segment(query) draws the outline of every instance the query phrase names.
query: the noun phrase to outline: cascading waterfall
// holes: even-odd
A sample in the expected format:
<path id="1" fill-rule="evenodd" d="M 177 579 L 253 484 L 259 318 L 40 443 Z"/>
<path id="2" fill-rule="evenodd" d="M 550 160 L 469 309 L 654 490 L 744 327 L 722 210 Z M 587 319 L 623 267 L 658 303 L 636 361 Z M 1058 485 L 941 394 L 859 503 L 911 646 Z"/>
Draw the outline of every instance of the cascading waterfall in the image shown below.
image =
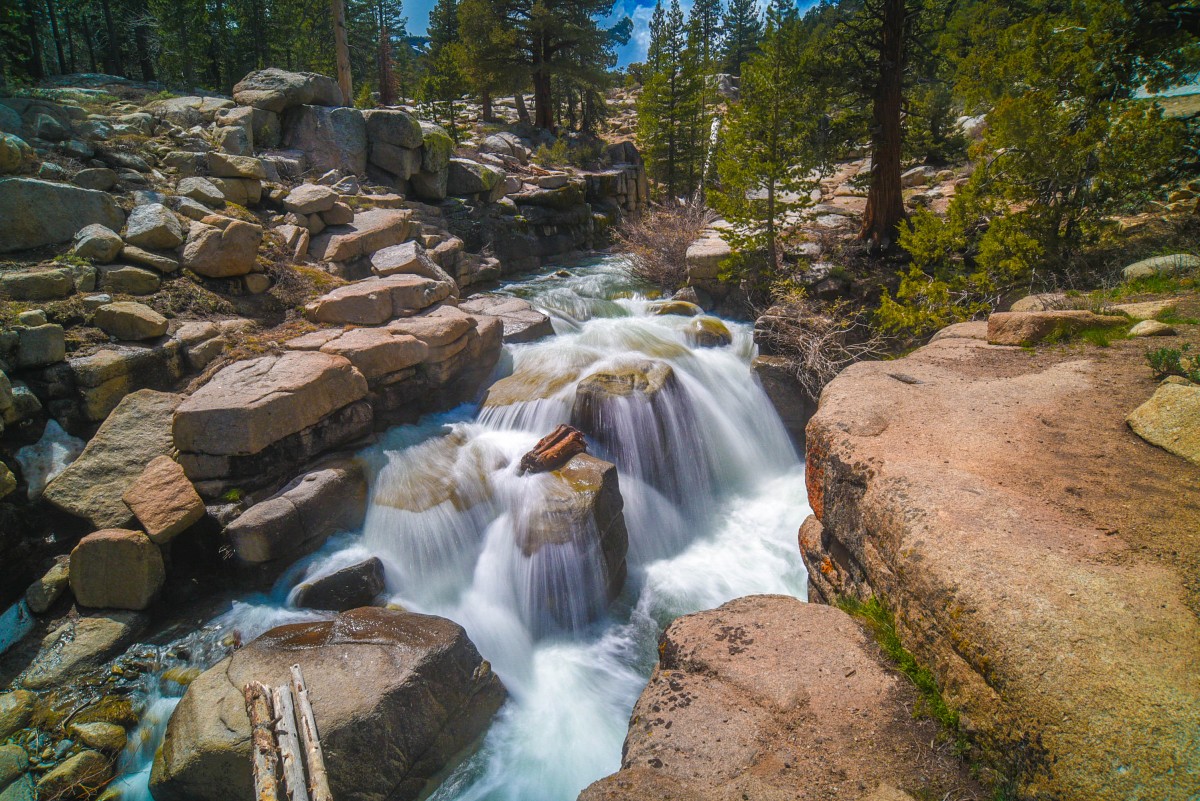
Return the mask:
<path id="1" fill-rule="evenodd" d="M 433 797 L 437 801 L 488 799 L 570 801 L 590 782 L 617 769 L 630 711 L 655 661 L 658 633 L 672 618 L 751 593 L 781 593 L 804 597 L 806 577 L 794 534 L 808 512 L 801 465 L 775 412 L 749 370 L 754 344 L 749 326 L 729 323 L 733 343 L 721 348 L 693 348 L 687 333 L 690 317 L 652 315 L 651 300 L 634 295 L 617 256 L 574 267 L 571 276 L 545 275 L 505 287 L 553 316 L 556 336 L 536 343 L 508 346 L 500 370 L 511 375 L 483 408 L 466 407 L 391 431 L 363 455 L 376 471 L 364 530 L 332 541 L 283 578 L 274 594 L 236 605 L 222 623 L 251 636 L 307 613 L 287 606 L 288 590 L 304 576 L 324 575 L 373 554 L 384 562 L 390 599 L 409 610 L 445 616 L 461 624 L 510 690 L 510 697 L 478 752 L 449 776 Z M 582 416 L 589 422 L 589 453 L 617 465 L 628 541 L 626 581 L 615 602 L 608 597 L 612 569 L 593 530 L 547 539 L 543 519 L 562 507 L 563 484 L 551 474 L 518 475 L 517 463 L 541 436 Z M 661 380 L 664 364 L 671 375 L 652 400 L 633 395 L 594 406 L 579 386 L 597 373 L 623 374 L 651 370 Z M 144 770 L 145 759 L 126 758 L 129 774 Z M 164 721 L 172 702 L 164 699 L 154 709 Z"/>

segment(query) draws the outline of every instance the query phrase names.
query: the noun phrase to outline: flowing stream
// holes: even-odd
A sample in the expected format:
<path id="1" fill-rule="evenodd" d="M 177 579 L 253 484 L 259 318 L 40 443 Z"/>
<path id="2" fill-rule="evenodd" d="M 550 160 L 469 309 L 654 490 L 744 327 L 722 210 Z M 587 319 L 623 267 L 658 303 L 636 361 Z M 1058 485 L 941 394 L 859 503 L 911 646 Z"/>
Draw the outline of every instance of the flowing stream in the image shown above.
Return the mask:
<path id="1" fill-rule="evenodd" d="M 552 316 L 556 335 L 536 343 L 506 346 L 498 373 L 521 375 L 517 404 L 463 407 L 392 431 L 363 455 L 375 473 L 364 530 L 340 536 L 290 570 L 272 594 L 241 601 L 209 628 L 215 633 L 236 628 L 246 640 L 284 622 L 322 617 L 289 605 L 290 589 L 300 580 L 328 573 L 372 555 L 384 560 L 390 600 L 412 611 L 441 615 L 461 623 L 511 693 L 477 753 L 455 770 L 432 797 L 436 800 L 571 801 L 589 783 L 617 769 L 631 709 L 655 662 L 658 635 L 673 618 L 748 594 L 781 593 L 804 598 L 806 574 L 797 549 L 796 530 L 808 513 L 801 461 L 750 369 L 753 346 L 750 326 L 727 322 L 733 344 L 712 348 L 693 347 L 686 331 L 692 318 L 652 314 L 652 301 L 636 294 L 614 256 L 571 267 L 569 275 L 546 273 L 507 285 L 504 291 L 524 298 Z M 578 380 L 599 371 L 635 368 L 649 360 L 671 365 L 677 384 L 657 407 L 632 399 L 609 407 L 602 434 L 589 440 L 589 453 L 617 464 L 628 537 L 628 577 L 618 598 L 609 604 L 600 549 L 571 541 L 548 544 L 528 557 L 518 543 L 530 516 L 553 487 L 549 474 L 518 476 L 519 458 L 558 424 L 570 422 Z M 158 675 L 145 690 L 146 714 L 122 761 L 124 801 L 149 798 L 145 788 L 150 761 L 181 688 Z"/>

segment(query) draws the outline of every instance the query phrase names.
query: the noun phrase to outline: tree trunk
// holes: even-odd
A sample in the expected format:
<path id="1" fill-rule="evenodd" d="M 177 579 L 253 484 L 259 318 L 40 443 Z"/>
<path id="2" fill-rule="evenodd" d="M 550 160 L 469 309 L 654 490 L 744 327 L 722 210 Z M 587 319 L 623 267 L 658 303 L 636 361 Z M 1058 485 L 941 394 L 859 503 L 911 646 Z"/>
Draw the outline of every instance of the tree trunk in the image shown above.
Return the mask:
<path id="1" fill-rule="evenodd" d="M 134 35 L 139 61 L 139 66 L 143 81 L 155 81 L 155 74 L 153 60 L 150 53 L 146 17 L 149 13 L 148 9 L 144 15 L 139 18 L 134 28 Z"/>
<path id="2" fill-rule="evenodd" d="M 901 185 L 903 73 L 905 64 L 906 0 L 886 0 L 882 27 L 878 66 L 879 71 L 873 104 L 872 158 L 871 180 L 860 238 L 869 241 L 875 249 L 887 249 L 895 241 L 898 224 L 906 218 Z"/>
<path id="3" fill-rule="evenodd" d="M 54 6 L 54 0 L 47 0 L 46 5 L 56 52 L 59 74 L 66 74 L 66 60 L 64 56 L 64 50 Z"/>
<path id="4" fill-rule="evenodd" d="M 91 72 L 98 72 L 98 64 L 94 44 L 94 38 L 86 9 L 81 12 L 81 19 L 85 41 L 87 47 Z"/>
<path id="5" fill-rule="evenodd" d="M 532 78 L 534 91 L 535 117 L 535 126 L 549 131 L 553 133 L 555 129 L 552 87 L 547 43 L 543 37 L 538 37 L 534 43 L 535 60 Z"/>
<path id="6" fill-rule="evenodd" d="M 259 682 L 251 682 L 244 687 L 244 699 L 251 726 L 252 768 L 255 787 L 255 801 L 279 801 L 277 776 L 278 762 L 275 740 L 272 733 L 273 709 L 270 690 Z"/>
<path id="7" fill-rule="evenodd" d="M 25 14 L 25 33 L 29 46 L 27 57 L 27 66 L 26 70 L 31 78 L 39 80 L 45 76 L 42 47 L 40 36 L 38 29 L 36 8 L 33 0 L 25 0 L 24 6 Z"/>
<path id="8" fill-rule="evenodd" d="M 309 781 L 308 788 L 312 801 L 333 801 L 329 785 L 323 752 L 306 684 L 300 666 L 294 663 L 291 667 L 291 690 L 295 703 L 297 724 L 305 754 Z"/>
<path id="9" fill-rule="evenodd" d="M 494 114 L 492 97 L 490 89 L 485 89 L 481 91 L 480 99 L 481 103 L 481 114 L 483 122 L 494 122 L 496 118 Z"/>
<path id="10" fill-rule="evenodd" d="M 105 68 L 110 74 L 123 76 L 124 73 L 115 23 L 112 14 L 110 0 L 102 0 L 102 9 L 104 17 L 107 36 L 105 59 Z"/>
<path id="11" fill-rule="evenodd" d="M 393 72 L 393 62 L 389 34 L 386 24 L 381 26 L 378 59 L 379 74 L 378 81 L 380 100 L 380 104 L 384 106 L 396 105 L 395 79 Z"/>
<path id="12" fill-rule="evenodd" d="M 523 92 L 518 91 L 514 93 L 514 100 L 519 122 L 524 125 L 530 125 L 531 121 L 524 97 Z"/>
<path id="13" fill-rule="evenodd" d="M 331 0 L 331 10 L 333 21 L 338 83 L 343 96 L 343 102 L 345 106 L 352 107 L 354 102 L 350 62 L 346 32 L 345 9 L 343 0 Z"/>
<path id="14" fill-rule="evenodd" d="M 276 719 L 275 732 L 279 748 L 281 769 L 287 798 L 291 801 L 309 801 L 293 702 L 289 686 L 272 687 L 271 694 Z"/>

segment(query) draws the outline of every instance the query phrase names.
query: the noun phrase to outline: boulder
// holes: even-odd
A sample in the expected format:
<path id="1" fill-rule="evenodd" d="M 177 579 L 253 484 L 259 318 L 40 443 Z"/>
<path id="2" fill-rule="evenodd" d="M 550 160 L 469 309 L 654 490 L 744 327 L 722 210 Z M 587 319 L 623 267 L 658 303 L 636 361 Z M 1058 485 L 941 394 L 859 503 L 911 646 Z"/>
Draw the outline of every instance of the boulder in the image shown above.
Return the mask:
<path id="1" fill-rule="evenodd" d="M 447 168 L 455 146 L 454 141 L 441 126 L 423 121 L 419 123 L 422 130 L 422 171 L 426 173 L 439 173 Z"/>
<path id="2" fill-rule="evenodd" d="M 420 171 L 422 158 L 420 149 L 410 149 L 383 142 L 377 142 L 373 141 L 370 146 L 369 160 L 371 164 L 380 168 L 400 180 L 407 180 Z"/>
<path id="3" fill-rule="evenodd" d="M 62 326 L 55 324 L 44 324 L 30 327 L 18 328 L 17 363 L 18 367 L 34 367 L 52 364 L 62 361 L 65 357 L 65 333 Z"/>
<path id="4" fill-rule="evenodd" d="M 346 357 L 367 380 L 370 386 L 378 380 L 423 362 L 429 353 L 425 343 L 415 337 L 385 328 L 360 328 L 346 331 L 317 332 L 322 341 L 316 349 L 324 353 Z M 298 349 L 307 349 L 301 341 L 293 340 L 287 346 Z M 327 333 L 334 335 L 330 337 L 322 336 Z"/>
<path id="5" fill-rule="evenodd" d="M 437 201 L 444 200 L 448 193 L 448 168 L 444 167 L 436 172 L 428 172 L 423 170 L 411 176 L 411 182 L 413 190 L 418 197 L 426 200 Z"/>
<path id="6" fill-rule="evenodd" d="M 299 476 L 273 496 L 253 506 L 226 527 L 224 535 L 238 559 L 247 564 L 257 564 L 296 557 L 317 549 L 332 534 L 356 529 L 361 526 L 366 514 L 367 494 L 366 478 L 359 463 L 349 460 L 332 463 Z"/>
<path id="7" fill-rule="evenodd" d="M 84 537 L 71 553 L 69 573 L 72 592 L 78 604 L 85 607 L 122 609 L 137 611 L 146 609 L 157 597 L 165 581 L 165 567 L 161 552 L 144 532 L 121 529 L 105 529 Z"/>
<path id="8" fill-rule="evenodd" d="M 1136 262 L 1125 267 L 1122 272 L 1125 281 L 1157 275 L 1166 275 L 1189 272 L 1200 268 L 1200 256 L 1192 254 L 1173 254 L 1149 258 Z"/>
<path id="9" fill-rule="evenodd" d="M 262 180 L 267 177 L 262 161 L 251 156 L 237 155 L 215 151 L 210 151 L 207 155 L 207 166 L 211 175 L 220 178 L 236 178 Z"/>
<path id="10" fill-rule="evenodd" d="M 346 225 L 352 223 L 355 216 L 355 212 L 348 204 L 339 201 L 333 204 L 331 208 L 325 211 L 321 212 L 321 218 L 325 225 L 330 226 L 335 226 Z"/>
<path id="11" fill-rule="evenodd" d="M 10 785 L 29 769 L 29 760 L 27 752 L 20 745 L 0 745 L 0 792 Z"/>
<path id="12" fill-rule="evenodd" d="M 362 112 L 366 122 L 367 137 L 373 148 L 378 142 L 396 147 L 408 149 L 417 149 L 422 146 L 425 135 L 421 124 L 416 118 L 404 111 L 395 109 L 373 109 Z"/>
<path id="13" fill-rule="evenodd" d="M 78 171 L 71 180 L 75 185 L 85 189 L 104 191 L 111 189 L 117 182 L 117 176 L 114 170 L 104 167 L 93 167 Z"/>
<path id="14" fill-rule="evenodd" d="M 178 219 L 172 211 L 159 202 L 135 206 L 128 216 L 124 239 L 131 244 L 150 249 L 172 249 L 184 243 L 184 231 Z"/>
<path id="15" fill-rule="evenodd" d="M 330 187 L 318 184 L 306 183 L 295 187 L 283 200 L 283 205 L 287 211 L 305 215 L 326 211 L 332 208 L 339 198 L 338 194 Z"/>
<path id="16" fill-rule="evenodd" d="M 217 208 L 224 205 L 225 201 L 224 194 L 210 181 L 206 178 L 198 176 L 182 178 L 176 186 L 176 193 L 180 196 L 189 198 L 212 208 Z"/>
<path id="17" fill-rule="evenodd" d="M 144 528 L 150 539 L 157 544 L 164 544 L 200 520 L 205 515 L 205 505 L 180 466 L 169 456 L 164 455 L 153 459 L 129 489 L 123 494 L 122 499 Z"/>
<path id="18" fill-rule="evenodd" d="M 76 287 L 71 272 L 63 267 L 55 269 L 33 269 L 0 273 L 0 288 L 10 299 L 28 301 L 57 300 L 75 293 Z"/>
<path id="19" fill-rule="evenodd" d="M 112 293 L 142 296 L 154 294 L 161 287 L 161 278 L 158 273 L 138 267 L 116 264 L 114 265 L 103 265 L 100 270 L 100 288 Z"/>
<path id="20" fill-rule="evenodd" d="M 935 722 L 911 713 L 919 701 L 912 684 L 885 661 L 869 633 L 843 611 L 783 596 L 765 595 L 740 598 L 713 610 L 677 618 L 660 638 L 659 662 L 633 711 L 619 772 L 590 785 L 579 797 L 580 801 L 632 801 L 651 798 L 697 801 L 704 799 L 854 799 L 858 801 L 913 801 L 910 792 L 922 798 L 966 798 L 983 796 L 962 762 L 947 748 L 929 748 L 941 735 Z"/>
<path id="21" fill-rule="evenodd" d="M 133 517 L 121 497 L 140 476 L 147 463 L 159 456 L 169 453 L 172 447 L 171 430 L 172 415 L 180 400 L 178 395 L 150 390 L 140 390 L 125 396 L 104 421 L 81 455 L 47 486 L 43 497 L 58 509 L 83 518 L 99 529 L 125 527 L 133 522 Z"/>
<path id="22" fill-rule="evenodd" d="M 313 73 L 285 71 L 274 67 L 249 73 L 233 87 L 233 97 L 237 104 L 279 113 L 299 105 L 338 106 L 344 103 L 338 84 L 329 77 Z"/>
<path id="23" fill-rule="evenodd" d="M 1127 416 L 1127 424 L 1137 435 L 1150 444 L 1160 447 L 1195 464 L 1200 465 L 1200 387 L 1181 378 L 1171 378 L 1161 383 L 1152 397 Z"/>
<path id="24" fill-rule="evenodd" d="M 124 728 L 116 724 L 98 721 L 87 723 L 78 723 L 70 725 L 68 733 L 74 740 L 90 748 L 109 754 L 118 754 L 124 749 L 127 742 L 127 736 Z"/>
<path id="25" fill-rule="evenodd" d="M 505 175 L 504 171 L 491 166 L 460 158 L 451 158 L 448 166 L 447 191 L 452 196 L 482 196 L 491 201 L 498 200 L 503 194 Z"/>
<path id="26" fill-rule="evenodd" d="M 673 369 L 667 363 L 659 361 L 646 361 L 622 367 L 600 371 L 587 376 L 578 383 L 571 422 L 589 435 L 599 436 L 605 433 L 605 422 L 613 412 L 606 412 L 604 407 L 628 399 L 645 400 L 657 408 L 665 394 L 673 390 L 676 380 Z M 666 409 L 658 409 L 656 416 L 661 416 L 666 413 Z"/>
<path id="27" fill-rule="evenodd" d="M 335 170 L 356 174 L 365 174 L 368 150 L 366 124 L 361 111 L 351 108 L 330 108 L 313 105 L 303 105 L 291 109 L 285 114 L 283 122 L 284 145 L 304 152 L 312 169 L 320 173 Z"/>
<path id="28" fill-rule="evenodd" d="M 517 159 L 522 165 L 528 161 L 529 152 L 519 137 L 509 132 L 500 132 L 487 136 L 480 148 L 480 152 L 492 153 Z"/>
<path id="29" fill-rule="evenodd" d="M 260 202 L 262 193 L 262 182 L 256 179 L 240 178 L 227 178 L 211 177 L 210 182 L 220 191 L 227 202 L 242 206 L 254 206 Z"/>
<path id="30" fill-rule="evenodd" d="M 1091 312 L 1079 310 L 1062 310 L 1035 312 L 1008 312 L 994 313 L 988 317 L 988 342 L 994 345 L 1009 345 L 1030 346 L 1049 339 L 1064 338 L 1085 329 L 1099 327 L 1116 327 L 1128 322 L 1126 317 L 1111 315 L 1098 315 Z"/>
<path id="31" fill-rule="evenodd" d="M 262 240 L 262 227 L 239 220 L 234 220 L 225 225 L 224 229 L 202 223 L 192 223 L 182 254 L 182 265 L 202 276 L 212 278 L 226 278 L 244 275 L 252 271 L 256 263 L 258 248 Z"/>
<path id="32" fill-rule="evenodd" d="M 510 296 L 487 294 L 473 296 L 458 305 L 463 312 L 497 317 L 502 321 L 504 342 L 513 344 L 537 341 L 554 333 L 553 327 L 549 316 L 539 311 L 526 301 Z"/>
<path id="33" fill-rule="evenodd" d="M 28 726 L 32 721 L 37 702 L 37 696 L 27 690 L 17 689 L 0 694 L 0 739 L 6 740 L 14 733 Z"/>
<path id="34" fill-rule="evenodd" d="M 123 260 L 150 267 L 162 274 L 172 274 L 178 271 L 180 266 L 179 262 L 173 258 L 130 245 L 126 245 L 122 249 L 120 255 Z"/>
<path id="35" fill-rule="evenodd" d="M 93 224 L 84 227 L 77 232 L 74 238 L 74 251 L 77 256 L 100 263 L 108 263 L 114 260 L 120 253 L 124 245 L 122 238 L 114 231 L 100 224 Z"/>
<path id="36" fill-rule="evenodd" d="M 657 302 L 650 305 L 649 310 L 652 314 L 660 316 L 671 315 L 692 317 L 704 314 L 704 310 L 698 304 L 683 300 L 672 300 L 668 301 Z"/>
<path id="37" fill-rule="evenodd" d="M 166 334 L 168 326 L 168 320 L 144 304 L 133 302 L 118 302 L 106 305 L 97 310 L 93 319 L 94 324 L 106 333 L 120 340 L 138 341 L 158 338 Z"/>
<path id="38" fill-rule="evenodd" d="M 706 316 L 692 318 L 684 330 L 687 339 L 693 346 L 702 348 L 723 347 L 732 344 L 733 338 L 727 326 L 718 318 Z"/>
<path id="39" fill-rule="evenodd" d="M 419 242 L 413 240 L 376 251 L 370 258 L 373 273 L 379 276 L 387 276 L 397 274 L 409 274 L 421 276 L 432 280 L 456 285 L 453 279 L 437 264 L 429 256 L 426 250 Z"/>
<path id="40" fill-rule="evenodd" d="M 106 784 L 113 775 L 115 766 L 110 758 L 94 750 L 83 750 L 60 763 L 40 778 L 37 783 L 38 797 L 44 799 L 58 799 L 78 797 L 85 797 Z"/>
<path id="41" fill-rule="evenodd" d="M 338 570 L 330 574 L 306 580 L 295 590 L 294 603 L 299 607 L 341 612 L 360 607 L 369 606 L 386 589 L 383 563 L 379 558 L 373 557 L 367 560 Z"/>
<path id="42" fill-rule="evenodd" d="M 154 101 L 145 108 L 147 112 L 180 128 L 186 129 L 212 121 L 219 111 L 233 106 L 234 102 L 223 98 L 195 96 L 181 96 Z"/>
<path id="43" fill-rule="evenodd" d="M 732 254 L 731 246 L 715 231 L 710 230 L 689 246 L 685 256 L 688 276 L 691 281 L 712 281 L 717 279 L 722 265 Z"/>
<path id="44" fill-rule="evenodd" d="M 577 630 L 598 617 L 623 588 L 627 572 L 626 557 L 628 538 L 616 466 L 582 452 L 553 472 L 527 476 L 525 480 L 539 482 L 538 492 L 531 495 L 516 518 L 514 535 L 517 546 L 529 561 L 530 586 L 524 595 L 522 613 L 536 633 L 550 633 L 556 629 Z"/>
<path id="45" fill-rule="evenodd" d="M 357 213 L 350 225 L 338 226 L 312 237 L 309 249 L 310 256 L 315 259 L 333 262 L 346 262 L 361 257 L 368 257 L 382 249 L 405 242 L 410 236 L 412 212 L 408 210 L 388 209 L 373 209 Z"/>
<path id="46" fill-rule="evenodd" d="M 340 615 L 336 620 L 283 626 L 269 631 L 193 681 L 170 719 L 165 738 L 150 775 L 150 790 L 158 801 L 210 801 L 253 795 L 250 761 L 250 731 L 241 687 L 248 682 L 286 683 L 292 663 L 302 667 L 320 733 L 333 796 L 371 801 L 413 801 L 428 794 L 480 736 L 505 698 L 504 687 L 458 625 L 442 618 L 374 608 L 360 608 Z"/>
<path id="47" fill-rule="evenodd" d="M 769 355 L 759 355 L 752 360 L 752 370 L 794 442 L 803 443 L 805 427 L 815 410 L 816 405 L 797 378 L 795 366 L 785 357 Z"/>
<path id="48" fill-rule="evenodd" d="M 0 174 L 4 174 L 25 172 L 37 160 L 33 150 L 24 140 L 14 134 L 0 133 Z"/>
<path id="49" fill-rule="evenodd" d="M 337 288 L 307 305 L 306 314 L 312 321 L 328 324 L 378 325 L 402 316 L 411 315 L 449 297 L 453 285 L 434 281 L 417 275 L 399 274 L 385 277 L 373 277 Z"/>
<path id="50" fill-rule="evenodd" d="M 134 643 L 149 622 L 144 615 L 130 611 L 110 611 L 70 619 L 43 639 L 41 649 L 30 666 L 20 679 L 21 684 L 33 691 L 64 687 L 71 680 L 96 670 Z"/>
<path id="51" fill-rule="evenodd" d="M 70 241 L 78 230 L 91 224 L 99 224 L 115 231 L 123 227 L 125 216 L 113 197 L 107 193 L 64 184 L 28 178 L 2 178 L 0 182 L 0 218 L 6 222 L 0 236 L 0 253 L 17 251 Z"/>
<path id="52" fill-rule="evenodd" d="M 1131 337 L 1170 336 L 1176 335 L 1177 331 L 1170 325 L 1151 319 L 1147 319 L 1139 322 L 1130 329 L 1129 333 Z"/>
<path id="53" fill-rule="evenodd" d="M 27 588 L 25 595 L 25 600 L 31 611 L 37 614 L 42 614 L 48 611 L 69 587 L 69 557 L 63 557 L 56 560 L 54 564 L 46 573 Z"/>
<path id="54" fill-rule="evenodd" d="M 235 363 L 222 369 L 177 408 L 173 422 L 174 446 L 182 451 L 215 455 L 245 455 L 258 453 L 271 444 L 314 425 L 333 412 L 364 397 L 367 391 L 366 379 L 344 358 L 323 353 L 294 351 Z"/>

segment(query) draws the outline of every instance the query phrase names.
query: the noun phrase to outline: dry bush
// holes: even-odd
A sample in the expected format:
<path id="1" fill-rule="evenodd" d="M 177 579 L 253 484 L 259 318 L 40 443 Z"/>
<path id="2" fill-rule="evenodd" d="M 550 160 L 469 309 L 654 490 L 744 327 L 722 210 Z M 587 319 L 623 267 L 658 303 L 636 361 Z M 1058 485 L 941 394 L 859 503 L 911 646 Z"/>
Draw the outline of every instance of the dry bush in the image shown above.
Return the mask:
<path id="1" fill-rule="evenodd" d="M 697 200 L 686 203 L 654 207 L 636 218 L 626 219 L 616 231 L 616 239 L 619 245 L 628 255 L 630 274 L 637 279 L 670 290 L 677 289 L 687 284 L 686 252 L 688 248 L 717 216 Z"/>

